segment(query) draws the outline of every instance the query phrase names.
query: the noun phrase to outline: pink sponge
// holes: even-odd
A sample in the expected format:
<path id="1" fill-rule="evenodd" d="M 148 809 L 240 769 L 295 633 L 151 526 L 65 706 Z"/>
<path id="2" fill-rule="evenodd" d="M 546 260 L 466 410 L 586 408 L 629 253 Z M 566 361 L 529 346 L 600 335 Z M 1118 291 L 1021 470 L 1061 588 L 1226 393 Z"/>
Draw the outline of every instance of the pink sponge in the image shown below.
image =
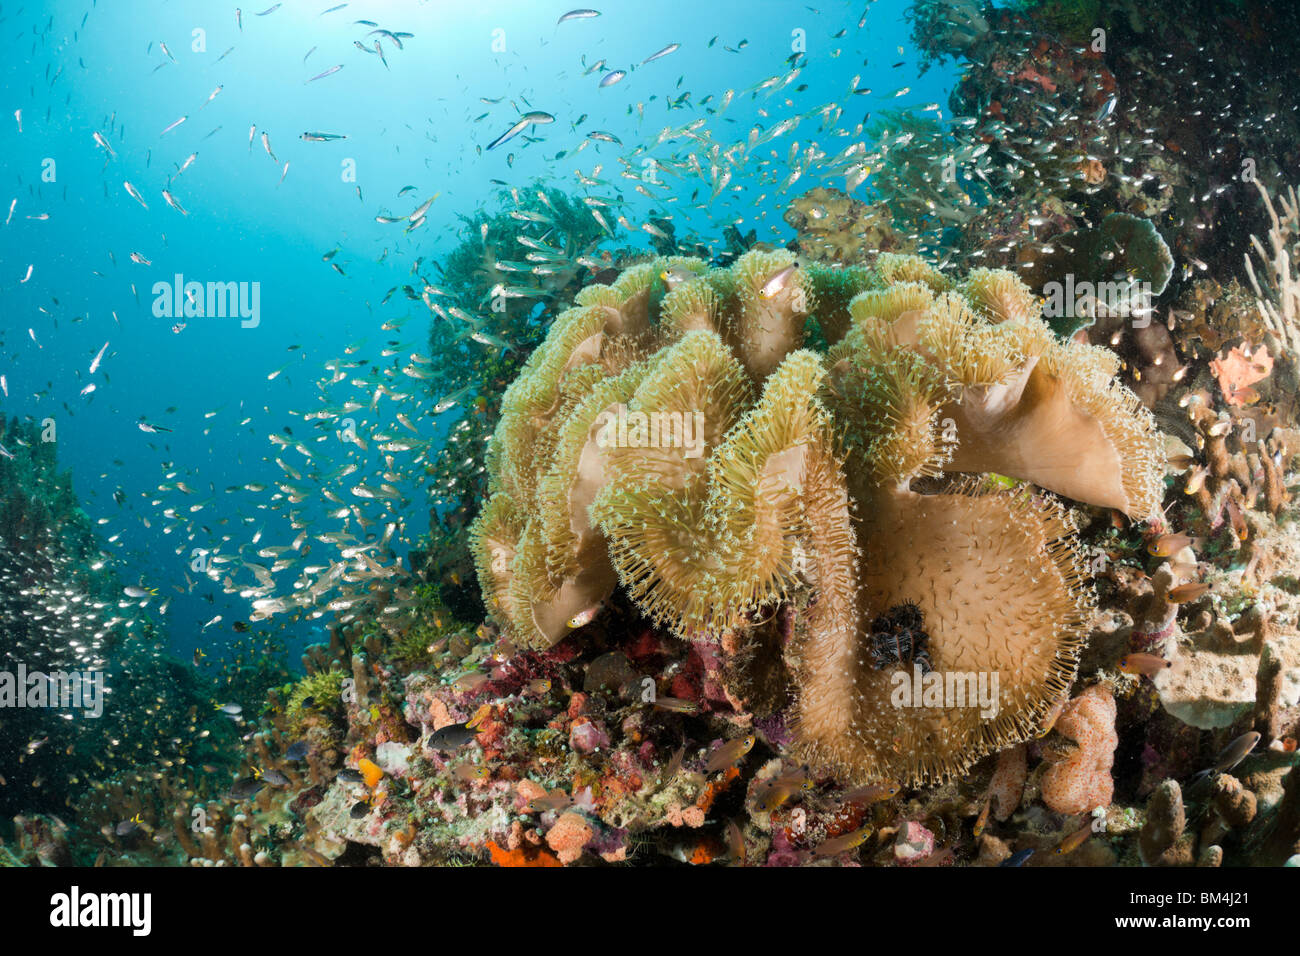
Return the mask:
<path id="1" fill-rule="evenodd" d="M 1110 805 L 1113 794 L 1112 768 L 1114 751 L 1119 741 L 1115 729 L 1116 707 L 1112 693 L 1103 686 L 1095 684 L 1067 703 L 1055 726 L 1056 731 L 1077 743 L 1077 748 L 1063 757 L 1055 759 L 1042 778 L 1042 796 L 1045 804 L 1054 811 L 1066 814 L 1079 814 Z"/>

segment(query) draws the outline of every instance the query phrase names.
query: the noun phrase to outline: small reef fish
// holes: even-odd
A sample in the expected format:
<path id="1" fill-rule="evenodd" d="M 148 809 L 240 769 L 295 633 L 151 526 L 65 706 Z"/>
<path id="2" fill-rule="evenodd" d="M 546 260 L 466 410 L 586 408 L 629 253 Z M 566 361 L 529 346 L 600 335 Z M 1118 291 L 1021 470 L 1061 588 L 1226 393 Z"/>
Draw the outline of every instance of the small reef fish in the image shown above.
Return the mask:
<path id="1" fill-rule="evenodd" d="M 728 857 L 734 864 L 743 865 L 747 855 L 743 832 L 734 820 L 729 820 L 726 829 L 726 838 Z"/>
<path id="2" fill-rule="evenodd" d="M 776 296 L 784 289 L 797 268 L 797 263 L 793 263 L 779 271 L 774 275 L 760 288 L 759 293 L 760 298 L 767 300 Z"/>
<path id="3" fill-rule="evenodd" d="M 668 712 L 688 714 L 697 712 L 700 706 L 693 701 L 672 697 L 657 697 L 652 703 L 654 707 Z"/>
<path id="4" fill-rule="evenodd" d="M 254 776 L 238 779 L 229 789 L 229 797 L 236 800 L 243 800 L 256 796 L 266 785 L 264 781 Z"/>
<path id="5" fill-rule="evenodd" d="M 664 283 L 668 291 L 672 291 L 680 285 L 699 277 L 698 273 L 684 267 L 673 267 L 660 273 L 659 277 Z"/>
<path id="6" fill-rule="evenodd" d="M 486 779 L 490 774 L 489 767 L 468 762 L 464 762 L 455 766 L 451 772 L 453 777 L 462 782 L 469 782 Z"/>
<path id="7" fill-rule="evenodd" d="M 874 826 L 868 825 L 859 829 L 825 841 L 818 845 L 813 851 L 814 857 L 823 858 L 837 856 L 862 845 L 874 832 Z"/>
<path id="8" fill-rule="evenodd" d="M 314 76 L 310 79 L 306 81 L 305 85 L 333 74 L 337 72 L 343 68 L 344 64 L 339 64 L 329 68 Z"/>
<path id="9" fill-rule="evenodd" d="M 623 80 L 626 76 L 626 71 L 620 70 L 614 70 L 605 75 L 600 81 L 598 85 L 602 88 L 611 86 Z"/>
<path id="10" fill-rule="evenodd" d="M 112 157 L 116 157 L 115 152 L 105 137 L 97 131 L 94 131 L 93 137 L 97 145 L 106 150 Z"/>
<path id="11" fill-rule="evenodd" d="M 1086 841 L 1093 834 L 1093 824 L 1091 819 L 1087 824 L 1063 839 L 1053 851 L 1054 855 L 1065 855 L 1071 853 Z"/>
<path id="12" fill-rule="evenodd" d="M 1138 674 L 1152 678 L 1161 671 L 1172 666 L 1172 662 L 1156 655 L 1144 653 L 1130 653 L 1121 657 L 1118 663 L 1118 667 L 1123 673 Z"/>
<path id="13" fill-rule="evenodd" d="M 168 204 L 170 206 L 182 214 L 187 216 L 188 212 L 183 207 L 172 195 L 169 191 L 164 189 L 162 193 L 164 199 Z"/>
<path id="14" fill-rule="evenodd" d="M 525 813 L 539 813 L 563 809 L 573 805 L 573 798 L 558 787 L 545 796 L 531 799 L 525 807 Z"/>
<path id="15" fill-rule="evenodd" d="M 476 733 L 473 729 L 469 728 L 467 723 L 458 723 L 445 726 L 430 735 L 427 741 L 427 747 L 436 750 L 456 750 L 475 739 Z"/>
<path id="16" fill-rule="evenodd" d="M 784 804 L 795 794 L 810 789 L 813 784 L 805 769 L 801 769 L 772 779 L 761 784 L 755 788 L 755 808 L 761 812 L 771 812 Z"/>
<path id="17" fill-rule="evenodd" d="M 300 138 L 308 142 L 324 142 L 347 139 L 347 134 L 336 134 L 320 132 L 302 132 Z"/>
<path id="18" fill-rule="evenodd" d="M 487 674 L 477 671 L 472 671 L 454 680 L 452 685 L 457 692 L 464 693 L 472 692 L 476 690 L 484 684 L 488 682 L 489 678 Z"/>
<path id="19" fill-rule="evenodd" d="M 175 129 L 187 120 L 187 115 L 184 115 L 163 129 L 159 135 L 160 137 Z"/>
<path id="20" fill-rule="evenodd" d="M 100 365 L 109 343 L 106 341 L 92 361 L 89 367 L 89 373 L 93 374 L 96 372 Z"/>
<path id="21" fill-rule="evenodd" d="M 706 765 L 706 773 L 712 773 L 732 767 L 744 757 L 753 748 L 757 738 L 751 734 L 744 737 L 726 742 L 713 751 Z"/>
<path id="22" fill-rule="evenodd" d="M 1178 586 L 1170 590 L 1167 594 L 1168 601 L 1175 604 L 1188 603 L 1198 599 L 1211 590 L 1211 585 L 1206 582 L 1190 582 Z"/>
<path id="23" fill-rule="evenodd" d="M 648 57 L 641 62 L 641 65 L 645 65 L 653 61 L 666 56 L 674 52 L 680 48 L 680 43 L 673 42 Z"/>
<path id="24" fill-rule="evenodd" d="M 846 792 L 841 800 L 842 804 L 859 804 L 870 805 L 885 800 L 890 799 L 898 794 L 901 788 L 897 784 L 887 783 L 885 784 L 875 784 L 856 788 Z"/>
<path id="25" fill-rule="evenodd" d="M 438 197 L 441 193 L 436 193 L 423 203 L 406 218 L 413 223 L 417 222 L 425 217 L 432 204 Z"/>
<path id="26" fill-rule="evenodd" d="M 998 864 L 1001 867 L 1021 867 L 1032 856 L 1035 851 L 1032 848 L 1019 851 L 1014 854 L 1007 859 Z"/>
<path id="27" fill-rule="evenodd" d="M 128 181 L 124 181 L 124 186 L 129 195 L 130 195 L 147 210 L 149 208 L 143 197 L 135 187 Z"/>
<path id="28" fill-rule="evenodd" d="M 1169 557 L 1188 547 L 1198 548 L 1203 542 L 1203 538 L 1193 537 L 1183 533 L 1167 533 L 1159 536 L 1149 543 L 1147 550 L 1150 555 L 1157 557 Z"/>
<path id="29" fill-rule="evenodd" d="M 574 20 L 595 18 L 601 15 L 597 10 L 584 8 L 572 10 L 562 15 L 557 21 L 557 26 L 567 21 Z"/>
<path id="30" fill-rule="evenodd" d="M 577 613 L 570 618 L 566 623 L 569 629 L 574 630 L 585 626 L 592 621 L 603 607 L 603 603 L 593 606 Z"/>
<path id="31" fill-rule="evenodd" d="M 1262 735 L 1256 731 L 1250 731 L 1238 737 L 1228 744 L 1220 753 L 1211 767 L 1198 773 L 1196 779 L 1216 772 L 1223 773 L 1231 771 L 1254 750 Z"/>
<path id="32" fill-rule="evenodd" d="M 531 125 L 541 125 L 553 123 L 555 119 L 553 115 L 540 111 L 533 111 L 523 115 L 520 119 L 505 132 L 486 147 L 486 151 L 491 151 L 514 137 Z"/>

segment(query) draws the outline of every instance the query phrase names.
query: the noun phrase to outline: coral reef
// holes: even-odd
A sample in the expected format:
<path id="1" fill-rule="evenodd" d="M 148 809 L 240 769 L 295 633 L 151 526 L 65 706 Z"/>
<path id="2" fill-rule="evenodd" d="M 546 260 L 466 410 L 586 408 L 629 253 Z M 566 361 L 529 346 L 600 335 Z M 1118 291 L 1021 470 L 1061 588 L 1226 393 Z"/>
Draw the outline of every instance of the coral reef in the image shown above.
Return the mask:
<path id="1" fill-rule="evenodd" d="M 211 666 L 167 660 L 148 587 L 122 587 L 35 423 L 2 421 L 0 573 L 2 659 L 104 666 L 127 715 L 74 735 L 39 712 L 4 719 L 19 752 L 0 799 L 16 826 L 0 836 L 0 865 L 375 866 L 1195 866 L 1294 865 L 1300 850 L 1300 559 L 1294 501 L 1300 456 L 1295 195 L 1238 180 L 1244 157 L 1269 184 L 1295 159 L 1295 118 L 1269 83 L 1236 92 L 1231 75 L 1276 64 L 1263 33 L 1295 24 L 1295 12 L 1248 0 L 1169 32 L 1164 46 L 1138 41 L 1169 26 L 1170 12 L 1123 1 L 989 3 L 921 0 L 909 15 L 922 56 L 963 66 L 950 118 L 888 111 L 824 167 L 846 190 L 818 186 L 789 202 L 790 245 L 773 249 L 744 223 L 726 225 L 715 250 L 662 210 L 644 226 L 653 250 L 599 251 L 612 233 L 601 197 L 517 190 L 500 213 L 475 215 L 434 283 L 395 288 L 428 307 L 444 364 L 417 369 L 434 416 L 455 414 L 432 472 L 432 531 L 405 568 L 335 615 L 292 675 L 271 635 L 254 628 Z M 1240 141 L 1207 151 L 1212 124 L 1240 126 Z M 1096 299 L 1106 282 L 1119 283 L 1120 301 Z M 1066 280 L 1094 289 L 1067 303 Z"/>

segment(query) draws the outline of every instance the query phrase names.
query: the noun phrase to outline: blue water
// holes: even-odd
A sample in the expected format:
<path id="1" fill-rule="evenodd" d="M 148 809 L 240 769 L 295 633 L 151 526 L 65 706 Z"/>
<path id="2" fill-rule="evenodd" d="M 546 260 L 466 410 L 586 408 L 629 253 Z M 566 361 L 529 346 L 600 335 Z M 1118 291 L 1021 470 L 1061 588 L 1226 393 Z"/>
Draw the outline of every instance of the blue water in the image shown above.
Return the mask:
<path id="1" fill-rule="evenodd" d="M 600 17 L 555 24 L 566 3 L 353 2 L 324 16 L 331 0 L 245 6 L 239 29 L 233 3 L 101 1 L 0 5 L 4 110 L 0 118 L 0 213 L 16 198 L 12 221 L 0 230 L 0 363 L 10 393 L 0 401 L 4 413 L 55 421 L 59 459 L 103 537 L 124 582 L 144 584 L 173 599 L 165 619 L 170 649 L 180 655 L 230 639 L 229 622 L 248 618 L 248 602 L 189 571 L 192 547 L 212 547 L 227 533 L 229 554 L 261 528 L 263 545 L 288 545 L 295 533 L 265 495 L 224 489 L 283 478 L 266 435 L 290 427 L 297 439 L 319 434 L 290 412 L 316 408 L 323 363 L 362 341 L 352 358 L 387 363 L 429 351 L 429 313 L 400 294 L 381 307 L 386 290 L 409 281 L 416 258 L 437 259 L 456 246 L 463 216 L 495 201 L 495 178 L 523 188 L 544 184 L 581 193 L 573 171 L 598 165 L 631 223 L 670 213 L 681 236 L 691 229 L 716 240 L 728 222 L 773 243 L 791 238 L 780 214 L 791 197 L 815 185 L 844 185 L 807 176 L 784 195 L 773 195 L 791 139 L 808 139 L 804 130 L 773 142 L 775 172 L 749 167 L 715 203 L 701 180 L 678 185 L 656 204 L 634 192 L 618 161 L 664 129 L 704 116 L 715 140 L 740 143 L 750 129 L 843 97 L 856 73 L 881 95 L 850 97 L 839 126 L 850 130 L 871 110 L 945 101 L 955 77 L 939 68 L 919 77 L 900 0 L 871 3 L 865 29 L 856 29 L 865 2 L 602 2 Z M 247 329 L 235 318 L 192 318 L 179 333 L 153 313 L 153 285 L 180 273 L 188 280 L 259 283 L 261 321 Z M 785 71 L 798 30 L 806 37 L 808 90 L 752 98 L 740 92 Z M 488 153 L 486 146 L 529 108 L 553 113 L 555 120 Z M 410 502 L 400 555 L 427 529 L 427 488 L 405 487 Z M 413 35 L 399 48 L 382 42 L 387 66 L 353 41 L 375 42 L 358 18 Z M 161 509 L 203 503 L 194 542 L 167 528 Z M 375 216 L 408 214 L 436 192 L 425 226 L 408 234 Z M 294 644 L 319 638 L 322 622 L 275 620 Z M 584 58 L 631 71 L 622 83 L 599 89 L 603 69 L 584 77 Z M 737 100 L 724 116 L 712 116 L 696 104 L 731 88 Z M 169 207 L 160 192 L 193 152 L 198 158 L 169 188 L 188 216 Z M 649 248 L 647 234 L 622 230 L 609 247 Z M 574 153 L 592 128 L 619 136 L 624 147 L 594 142 Z M 449 423 L 425 418 L 423 436 L 438 441 Z M 345 134 L 346 141 L 303 142 L 303 131 Z M 645 66 L 632 66 L 673 41 L 681 49 Z M 184 481 L 194 495 L 156 492 L 167 481 Z M 378 353 L 394 337 L 404 345 L 396 360 Z M 173 430 L 149 435 L 138 428 L 141 418 Z M 303 514 L 323 516 L 329 502 L 306 502 Z M 691 104 L 669 112 L 665 103 L 687 91 Z M 110 347 L 94 376 L 87 369 L 105 341 Z M 400 334 L 380 330 L 383 321 L 405 318 Z M 95 144 L 96 130 L 108 137 L 115 159 Z M 125 191 L 125 180 L 142 192 L 147 211 Z M 342 276 L 321 258 L 335 247 Z M 835 151 L 850 141 L 814 136 Z M 225 624 L 200 631 L 218 613 Z M 276 160 L 262 146 L 267 131 Z"/>

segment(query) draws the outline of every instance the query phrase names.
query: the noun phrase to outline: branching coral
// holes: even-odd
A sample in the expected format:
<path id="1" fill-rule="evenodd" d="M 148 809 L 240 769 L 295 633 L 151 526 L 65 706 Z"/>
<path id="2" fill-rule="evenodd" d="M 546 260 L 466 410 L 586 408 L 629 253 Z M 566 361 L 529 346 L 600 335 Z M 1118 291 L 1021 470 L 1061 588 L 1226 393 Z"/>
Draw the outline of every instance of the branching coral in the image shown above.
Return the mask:
<path id="1" fill-rule="evenodd" d="M 614 285 L 585 288 L 508 392 L 491 459 L 494 494 L 472 530 L 480 576 L 496 617 L 522 642 L 547 647 L 590 621 L 618 584 L 645 614 L 689 641 L 747 629 L 784 603 L 799 608 L 789 655 L 799 690 L 793 718 L 799 755 L 853 780 L 940 781 L 963 771 L 982 756 L 1031 737 L 1073 679 L 1090 601 L 1071 517 L 1059 503 L 1027 486 L 996 491 L 955 473 L 997 471 L 1087 502 L 1146 516 L 1158 500 L 1158 458 L 1152 421 L 1128 392 L 1110 381 L 1115 369 L 1096 348 L 1059 343 L 1037 316 L 1037 301 L 1012 274 L 980 270 L 958 285 L 917 257 L 881 252 L 871 270 L 795 269 L 791 254 L 751 251 L 729 269 L 709 271 L 693 260 L 662 260 L 627 271 Z M 896 608 L 911 608 L 917 623 L 906 653 L 874 643 Z M 914 672 L 962 695 L 899 703 L 900 676 Z M 802 347 L 807 320 L 815 319 L 833 345 L 825 357 Z"/>
<path id="2" fill-rule="evenodd" d="M 1266 326 L 1282 345 L 1285 351 L 1293 355 L 1300 353 L 1300 279 L 1295 272 L 1294 263 L 1300 238 L 1300 205 L 1294 186 L 1278 200 L 1283 210 L 1280 216 L 1266 187 L 1257 179 L 1255 183 L 1267 208 L 1271 223 L 1268 236 L 1269 246 L 1268 251 L 1256 236 L 1251 239 L 1252 247 L 1266 270 L 1261 278 L 1257 276 L 1249 255 L 1245 259 L 1246 270 L 1257 298 L 1258 308 Z"/>

